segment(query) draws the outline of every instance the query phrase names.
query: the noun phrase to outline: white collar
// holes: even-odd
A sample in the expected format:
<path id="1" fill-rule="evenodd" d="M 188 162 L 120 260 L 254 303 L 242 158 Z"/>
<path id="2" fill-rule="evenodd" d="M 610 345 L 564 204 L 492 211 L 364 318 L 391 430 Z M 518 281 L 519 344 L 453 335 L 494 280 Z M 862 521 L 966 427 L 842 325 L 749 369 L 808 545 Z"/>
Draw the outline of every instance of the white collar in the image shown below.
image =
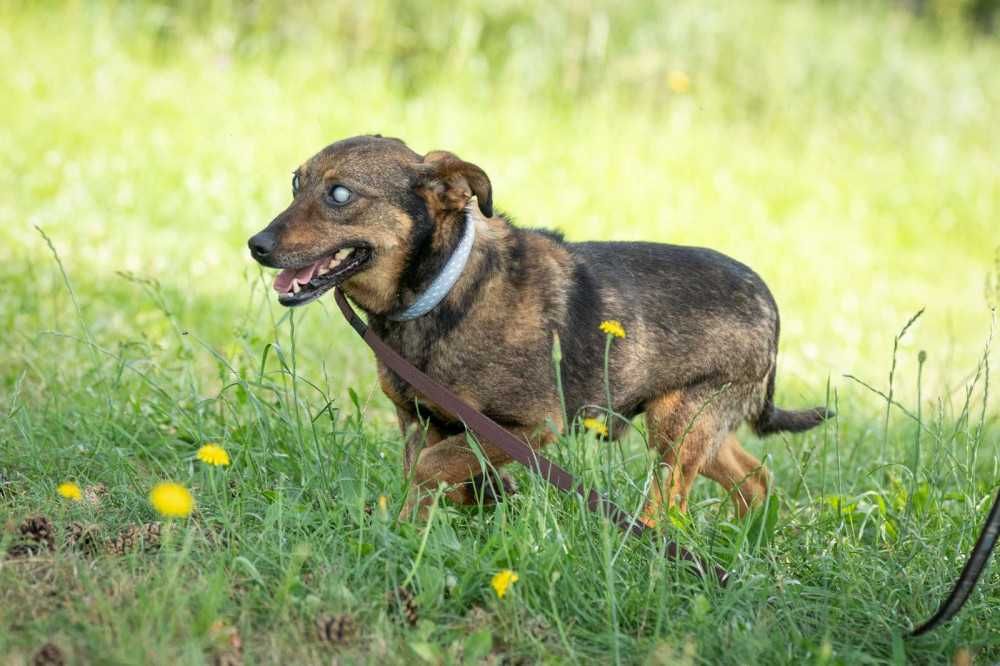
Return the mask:
<path id="1" fill-rule="evenodd" d="M 434 279 L 427 289 L 421 294 L 406 308 L 399 312 L 388 315 L 388 319 L 394 321 L 409 321 L 425 315 L 439 304 L 455 285 L 462 273 L 467 263 L 474 243 L 476 232 L 476 221 L 470 210 L 466 208 L 464 233 L 461 240 L 439 274 Z"/>

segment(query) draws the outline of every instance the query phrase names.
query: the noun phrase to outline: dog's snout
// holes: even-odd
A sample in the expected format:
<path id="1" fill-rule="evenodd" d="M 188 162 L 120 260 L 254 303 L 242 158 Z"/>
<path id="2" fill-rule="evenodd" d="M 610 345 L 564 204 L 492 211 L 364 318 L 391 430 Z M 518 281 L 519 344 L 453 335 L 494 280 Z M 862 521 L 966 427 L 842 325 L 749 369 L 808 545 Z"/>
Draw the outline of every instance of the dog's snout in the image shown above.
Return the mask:
<path id="1" fill-rule="evenodd" d="M 250 250 L 253 257 L 258 260 L 262 260 L 268 257 L 273 251 L 277 244 L 277 238 L 272 232 L 265 230 L 256 234 L 249 239 L 248 244 Z"/>

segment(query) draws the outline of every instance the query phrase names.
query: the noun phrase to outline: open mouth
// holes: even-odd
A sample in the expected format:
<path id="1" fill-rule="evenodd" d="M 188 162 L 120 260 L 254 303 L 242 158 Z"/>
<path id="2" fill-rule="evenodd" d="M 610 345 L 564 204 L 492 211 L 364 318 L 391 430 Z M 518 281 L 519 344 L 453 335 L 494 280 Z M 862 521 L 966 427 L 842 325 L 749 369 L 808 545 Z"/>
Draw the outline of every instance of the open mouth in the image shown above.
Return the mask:
<path id="1" fill-rule="evenodd" d="M 303 267 L 283 269 L 274 279 L 273 288 L 279 295 L 279 303 L 289 307 L 303 305 L 314 300 L 324 293 L 342 282 L 351 275 L 359 271 L 371 259 L 371 251 L 368 247 L 352 246 L 343 248 L 334 253 Z"/>

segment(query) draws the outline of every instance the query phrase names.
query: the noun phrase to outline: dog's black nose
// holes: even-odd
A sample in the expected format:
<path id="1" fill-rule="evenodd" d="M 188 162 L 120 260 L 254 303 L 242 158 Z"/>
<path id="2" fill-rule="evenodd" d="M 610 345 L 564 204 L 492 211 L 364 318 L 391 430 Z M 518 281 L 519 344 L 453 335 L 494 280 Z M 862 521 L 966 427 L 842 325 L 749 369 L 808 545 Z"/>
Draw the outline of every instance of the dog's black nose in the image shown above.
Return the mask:
<path id="1" fill-rule="evenodd" d="M 255 259 L 260 260 L 265 259 L 273 251 L 277 244 L 277 240 L 274 234 L 265 230 L 253 236 L 249 239 L 248 244 L 251 253 Z"/>

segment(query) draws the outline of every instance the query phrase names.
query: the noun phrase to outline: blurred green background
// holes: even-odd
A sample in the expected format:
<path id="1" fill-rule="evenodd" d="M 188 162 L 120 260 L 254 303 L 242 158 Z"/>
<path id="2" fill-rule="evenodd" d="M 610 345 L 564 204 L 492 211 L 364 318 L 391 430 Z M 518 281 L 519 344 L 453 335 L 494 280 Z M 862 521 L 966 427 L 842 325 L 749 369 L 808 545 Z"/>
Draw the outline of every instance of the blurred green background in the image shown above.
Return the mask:
<path id="1" fill-rule="evenodd" d="M 287 204 L 290 170 L 330 141 L 367 131 L 402 137 L 417 151 L 446 148 L 482 166 L 492 178 L 497 205 L 523 224 L 562 228 L 570 239 L 641 239 L 711 246 L 750 264 L 770 283 L 784 315 L 779 386 L 820 393 L 828 375 L 886 376 L 893 336 L 913 313 L 926 305 L 927 313 L 905 342 L 900 372 L 913 371 L 916 346 L 929 350 L 928 385 L 948 392 L 972 370 L 989 332 L 988 281 L 1000 235 L 1000 123 L 1000 44 L 976 12 L 981 3 L 739 2 L 616 3 L 612 2 L 375 2 L 345 3 L 4 3 L 0 12 L 0 65 L 4 103 L 0 111 L 0 235 L 5 291 L 0 295 L 3 323 L 13 334 L 2 357 L 8 386 L 27 356 L 44 365 L 53 350 L 24 344 L 39 328 L 72 330 L 74 314 L 35 224 L 53 236 L 97 336 L 172 345 L 167 320 L 139 286 L 116 275 L 122 271 L 158 281 L 179 325 L 224 350 L 234 338 L 251 339 L 280 315 L 243 243 Z M 327 304 L 308 309 L 306 331 L 323 333 L 299 348 L 307 368 L 336 359 L 337 383 L 371 385 L 375 369 Z"/>

